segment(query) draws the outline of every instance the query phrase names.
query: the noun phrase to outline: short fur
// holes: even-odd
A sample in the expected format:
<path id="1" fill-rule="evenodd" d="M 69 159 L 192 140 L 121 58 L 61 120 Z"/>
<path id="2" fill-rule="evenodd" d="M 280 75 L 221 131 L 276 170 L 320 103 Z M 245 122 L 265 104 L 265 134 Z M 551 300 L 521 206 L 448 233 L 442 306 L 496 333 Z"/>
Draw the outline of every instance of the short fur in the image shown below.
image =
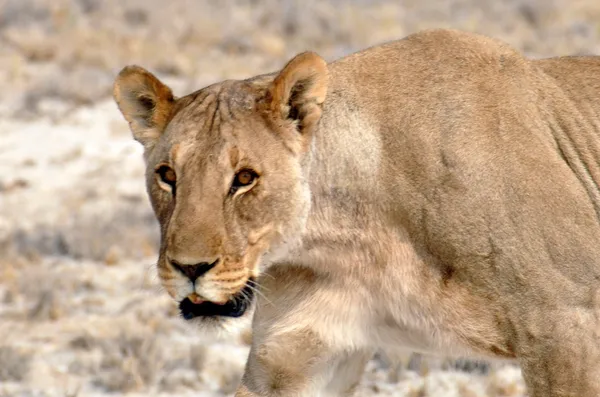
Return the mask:
<path id="1" fill-rule="evenodd" d="M 253 315 L 253 341 L 244 377 L 236 396 L 350 396 L 374 348 L 406 347 L 424 352 L 477 355 L 519 360 L 531 397 L 600 396 L 600 59 L 596 57 L 568 57 L 532 61 L 503 43 L 482 36 L 450 30 L 430 30 L 345 57 L 328 65 L 314 53 L 302 53 L 278 73 L 216 84 L 179 99 L 170 99 L 170 90 L 142 68 L 126 68 L 115 81 L 115 97 L 134 134 L 146 147 L 148 191 L 163 233 L 157 269 L 164 287 L 178 301 L 193 293 L 202 299 L 221 303 L 243 288 L 250 277 L 260 277 L 260 291 Z M 205 262 L 218 264 L 193 285 L 168 262 L 174 260 L 183 265 Z M 173 196 L 155 179 L 155 166 L 168 163 L 177 173 L 177 193 Z M 260 176 L 253 185 L 231 195 L 231 184 L 237 170 L 249 168 Z M 193 323 L 220 328 L 236 322 L 228 318 L 195 318 Z"/>

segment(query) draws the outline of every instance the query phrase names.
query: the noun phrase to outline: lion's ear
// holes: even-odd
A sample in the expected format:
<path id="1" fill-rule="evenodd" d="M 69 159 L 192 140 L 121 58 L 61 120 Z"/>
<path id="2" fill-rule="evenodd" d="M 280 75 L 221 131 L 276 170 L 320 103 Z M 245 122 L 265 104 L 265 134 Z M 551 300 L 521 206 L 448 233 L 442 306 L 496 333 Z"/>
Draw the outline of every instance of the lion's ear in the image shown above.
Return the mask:
<path id="1" fill-rule="evenodd" d="M 328 70 L 326 62 L 314 52 L 305 52 L 298 55 L 288 62 L 269 87 L 270 110 L 277 117 L 294 122 L 299 132 L 306 134 L 310 134 L 317 124 L 321 116 L 321 108 L 326 96 L 328 84 Z"/>
<path id="2" fill-rule="evenodd" d="M 171 90 L 148 71 L 138 66 L 126 66 L 119 74 L 114 82 L 113 93 L 114 98 L 122 114 L 128 122 L 135 139 L 144 145 L 146 149 L 152 148 L 170 120 L 174 102 L 174 98 Z"/>

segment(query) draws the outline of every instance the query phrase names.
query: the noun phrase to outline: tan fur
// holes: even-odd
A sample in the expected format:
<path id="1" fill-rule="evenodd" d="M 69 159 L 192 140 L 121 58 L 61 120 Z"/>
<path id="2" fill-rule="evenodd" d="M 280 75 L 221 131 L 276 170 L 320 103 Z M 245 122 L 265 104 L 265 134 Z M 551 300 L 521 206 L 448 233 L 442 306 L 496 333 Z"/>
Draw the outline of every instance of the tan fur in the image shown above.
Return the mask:
<path id="1" fill-rule="evenodd" d="M 600 396 L 600 58 L 588 57 L 529 60 L 498 40 L 450 30 L 431 30 L 354 54 L 327 65 L 314 53 L 302 54 L 277 73 L 242 81 L 225 81 L 172 101 L 169 90 L 142 69 L 126 69 L 115 82 L 115 97 L 136 138 L 146 147 L 148 191 L 163 233 L 158 268 L 164 287 L 177 302 L 193 292 L 204 299 L 222 302 L 241 290 L 250 277 L 260 276 L 256 307 L 241 319 L 253 319 L 253 342 L 244 377 L 236 396 L 350 396 L 373 349 L 404 347 L 426 352 L 516 359 L 521 364 L 531 397 Z M 185 265 L 218 260 L 217 265 L 193 285 L 170 265 L 169 259 Z M 178 176 L 175 198 L 157 184 L 154 169 L 160 163 L 170 164 Z M 260 176 L 254 184 L 230 194 L 230 186 L 237 170 L 251 168 Z M 199 326 L 224 329 L 240 321 L 230 318 L 194 318 Z M 139 104 L 140 93 L 155 100 L 154 110 Z"/>

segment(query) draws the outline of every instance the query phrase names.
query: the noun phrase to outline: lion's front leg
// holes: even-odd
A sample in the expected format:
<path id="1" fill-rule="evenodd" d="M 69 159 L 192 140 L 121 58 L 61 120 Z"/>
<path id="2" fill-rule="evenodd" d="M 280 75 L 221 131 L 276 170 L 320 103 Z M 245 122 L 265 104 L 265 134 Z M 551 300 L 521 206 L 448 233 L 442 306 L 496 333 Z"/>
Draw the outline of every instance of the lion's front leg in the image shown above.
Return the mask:
<path id="1" fill-rule="evenodd" d="M 295 397 L 348 397 L 353 396 L 366 364 L 373 354 L 370 350 L 341 353 L 336 353 L 324 345 L 311 330 L 298 330 L 280 335 L 274 336 L 262 341 L 258 341 L 251 350 L 242 383 L 235 397 L 280 397 L 284 396 Z"/>
<path id="2" fill-rule="evenodd" d="M 597 314 L 588 308 L 582 308 L 572 312 L 548 313 L 547 320 L 540 324 L 530 324 L 520 346 L 520 361 L 524 375 L 531 397 L 600 397 L 600 321 Z"/>
<path id="3" fill-rule="evenodd" d="M 359 380 L 365 365 L 371 355 L 369 350 L 358 350 L 348 342 L 345 331 L 350 324 L 342 324 L 342 319 L 336 318 L 343 304 L 336 298 L 336 293 L 330 291 L 328 281 L 320 279 L 309 270 L 296 268 L 286 268 L 285 271 L 270 270 L 270 276 L 262 279 L 264 295 L 260 295 L 253 323 L 253 336 L 252 345 L 241 385 L 235 397 L 334 397 L 350 396 Z"/>
<path id="4" fill-rule="evenodd" d="M 325 389 L 325 396 L 346 397 L 354 396 L 363 374 L 368 361 L 373 357 L 374 351 L 367 349 L 368 350 L 354 351 L 342 354 L 338 356 L 336 365 L 331 374 L 330 380 Z"/>
<path id="5" fill-rule="evenodd" d="M 287 396 L 301 397 L 318 396 L 324 382 L 323 376 L 327 369 L 327 365 L 332 356 L 331 352 L 320 342 L 318 337 L 309 329 L 303 329 L 268 336 L 254 341 L 250 353 L 243 378 L 241 387 L 235 397 L 242 397 L 259 396 L 264 397 Z"/>

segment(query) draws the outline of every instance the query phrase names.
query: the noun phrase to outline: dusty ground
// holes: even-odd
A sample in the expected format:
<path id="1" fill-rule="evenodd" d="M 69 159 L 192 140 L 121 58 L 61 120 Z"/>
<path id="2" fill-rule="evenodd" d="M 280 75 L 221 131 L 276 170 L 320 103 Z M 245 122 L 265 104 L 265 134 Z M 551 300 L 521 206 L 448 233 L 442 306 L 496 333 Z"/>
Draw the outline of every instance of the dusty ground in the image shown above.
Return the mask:
<path id="1" fill-rule="evenodd" d="M 235 1 L 81 0 L 0 0 L 0 125 L 0 396 L 38 396 L 179 395 L 214 396 L 230 395 L 240 378 L 247 349 L 244 334 L 220 342 L 195 332 L 178 319 L 175 307 L 158 285 L 152 264 L 156 253 L 157 228 L 144 191 L 142 154 L 109 97 L 113 77 L 124 64 L 138 63 L 157 73 L 180 94 L 224 78 L 242 78 L 276 69 L 297 52 L 311 48 L 330 60 L 352 51 L 430 27 L 453 27 L 485 33 L 505 40 L 532 56 L 600 53 L 600 3 L 595 0 L 521 0 L 487 1 L 472 0 L 338 1 L 296 0 Z M 523 384 L 518 367 L 408 356 L 389 358 L 382 353 L 370 363 L 359 396 L 524 396 Z"/>

